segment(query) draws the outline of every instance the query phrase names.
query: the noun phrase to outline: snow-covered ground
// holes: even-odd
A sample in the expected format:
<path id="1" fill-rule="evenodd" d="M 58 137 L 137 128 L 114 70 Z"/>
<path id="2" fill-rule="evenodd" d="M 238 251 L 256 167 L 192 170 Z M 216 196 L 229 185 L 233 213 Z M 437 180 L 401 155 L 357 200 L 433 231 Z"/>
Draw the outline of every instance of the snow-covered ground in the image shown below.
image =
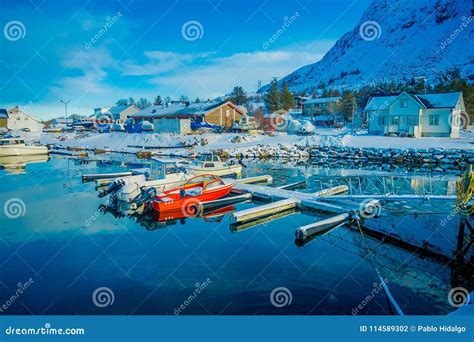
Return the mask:
<path id="1" fill-rule="evenodd" d="M 444 138 L 407 138 L 376 136 L 365 134 L 353 134 L 347 129 L 317 128 L 314 135 L 308 136 L 300 136 L 295 134 L 277 133 L 273 136 L 262 134 L 228 133 L 208 133 L 200 135 L 177 136 L 170 134 L 147 133 L 139 134 L 132 134 L 119 132 L 115 133 L 65 133 L 61 134 L 45 133 L 34 139 L 43 144 L 51 144 L 64 147 L 101 148 L 109 148 L 113 151 L 134 152 L 140 148 L 130 148 L 129 145 L 146 146 L 175 146 L 181 144 L 197 144 L 191 150 L 177 149 L 166 150 L 173 153 L 192 152 L 200 153 L 220 149 L 227 150 L 232 153 L 238 153 L 257 148 L 266 149 L 271 149 L 294 146 L 336 146 L 385 148 L 420 149 L 437 148 L 470 150 L 474 149 L 474 133 L 464 133 L 461 138 L 456 139 Z M 202 140 L 207 141 L 205 145 L 200 144 Z"/>

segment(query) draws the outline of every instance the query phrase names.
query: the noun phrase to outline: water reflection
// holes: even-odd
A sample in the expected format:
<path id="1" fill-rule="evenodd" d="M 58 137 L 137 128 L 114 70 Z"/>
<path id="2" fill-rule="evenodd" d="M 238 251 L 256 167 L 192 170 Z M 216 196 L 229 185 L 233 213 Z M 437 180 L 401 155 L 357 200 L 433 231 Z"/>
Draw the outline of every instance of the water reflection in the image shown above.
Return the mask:
<path id="1" fill-rule="evenodd" d="M 10 156 L 0 157 L 0 168 L 4 170 L 10 174 L 18 174 L 25 173 L 25 169 L 27 164 L 41 163 L 46 163 L 49 159 L 49 155 L 32 155 L 30 156 Z"/>

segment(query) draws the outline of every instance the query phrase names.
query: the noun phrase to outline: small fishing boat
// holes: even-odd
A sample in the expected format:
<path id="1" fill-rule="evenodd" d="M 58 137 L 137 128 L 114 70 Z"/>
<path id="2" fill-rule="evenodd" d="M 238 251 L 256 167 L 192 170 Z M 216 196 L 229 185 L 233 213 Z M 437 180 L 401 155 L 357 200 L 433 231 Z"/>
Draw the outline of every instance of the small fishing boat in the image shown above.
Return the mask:
<path id="1" fill-rule="evenodd" d="M 107 189 L 99 193 L 99 197 L 103 197 L 108 194 L 114 194 L 114 198 L 120 201 L 127 202 L 132 202 L 141 194 L 142 190 L 145 190 L 149 188 L 154 188 L 158 193 L 178 187 L 186 183 L 187 180 L 191 178 L 191 175 L 187 174 L 182 168 L 178 167 L 175 161 L 171 161 L 158 159 L 152 159 L 149 172 L 142 174 L 116 178 L 108 187 Z"/>
<path id="2" fill-rule="evenodd" d="M 11 156 L 17 156 L 40 155 L 45 155 L 49 153 L 49 149 L 45 146 L 35 145 L 26 145 L 24 139 L 18 138 L 4 138 L 0 140 L 0 157 Z"/>
<path id="3" fill-rule="evenodd" d="M 181 187 L 166 191 L 157 195 L 155 199 L 152 202 L 153 209 L 160 212 L 167 211 L 177 210 L 181 209 L 184 213 L 188 212 L 192 215 L 201 210 L 200 203 L 217 200 L 229 194 L 235 184 L 235 180 L 222 178 L 212 175 L 200 175 L 190 179 L 183 185 Z"/>
<path id="4" fill-rule="evenodd" d="M 209 174 L 218 176 L 222 176 L 236 174 L 240 174 L 242 170 L 242 165 L 237 164 L 233 163 L 228 163 L 222 162 L 220 156 L 213 154 L 206 154 L 201 156 L 198 160 L 194 162 L 189 171 L 195 175 L 200 175 Z"/>

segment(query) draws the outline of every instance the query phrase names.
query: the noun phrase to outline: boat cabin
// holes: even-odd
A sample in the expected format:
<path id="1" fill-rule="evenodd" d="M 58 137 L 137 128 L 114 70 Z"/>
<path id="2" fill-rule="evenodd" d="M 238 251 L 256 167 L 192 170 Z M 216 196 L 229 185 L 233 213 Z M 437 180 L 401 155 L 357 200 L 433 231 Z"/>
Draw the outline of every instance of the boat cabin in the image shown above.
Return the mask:
<path id="1" fill-rule="evenodd" d="M 184 172 L 184 169 L 178 166 L 176 161 L 168 160 L 156 159 L 152 159 L 151 162 L 150 168 L 150 172 L 154 179 L 165 179 L 167 175 L 173 174 L 180 173 Z"/>
<path id="2" fill-rule="evenodd" d="M 211 154 L 206 154 L 208 155 L 203 155 L 197 160 L 197 164 L 205 168 L 212 168 L 223 165 L 220 156 Z"/>

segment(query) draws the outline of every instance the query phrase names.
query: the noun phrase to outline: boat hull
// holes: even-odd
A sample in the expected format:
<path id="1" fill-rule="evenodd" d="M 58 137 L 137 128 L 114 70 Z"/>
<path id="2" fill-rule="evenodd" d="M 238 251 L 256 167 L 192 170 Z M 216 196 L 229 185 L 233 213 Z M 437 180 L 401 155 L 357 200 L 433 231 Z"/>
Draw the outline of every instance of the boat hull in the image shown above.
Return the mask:
<path id="1" fill-rule="evenodd" d="M 202 202 L 207 202 L 219 199 L 229 194 L 236 182 L 231 182 L 219 188 L 204 191 L 202 194 L 195 196 L 190 195 L 178 198 L 174 198 L 164 201 L 157 201 L 153 202 L 153 209 L 161 212 L 166 211 L 181 210 L 184 212 L 192 212 L 192 210 L 200 210 L 200 208 L 194 208 L 192 207 L 200 206 Z"/>

